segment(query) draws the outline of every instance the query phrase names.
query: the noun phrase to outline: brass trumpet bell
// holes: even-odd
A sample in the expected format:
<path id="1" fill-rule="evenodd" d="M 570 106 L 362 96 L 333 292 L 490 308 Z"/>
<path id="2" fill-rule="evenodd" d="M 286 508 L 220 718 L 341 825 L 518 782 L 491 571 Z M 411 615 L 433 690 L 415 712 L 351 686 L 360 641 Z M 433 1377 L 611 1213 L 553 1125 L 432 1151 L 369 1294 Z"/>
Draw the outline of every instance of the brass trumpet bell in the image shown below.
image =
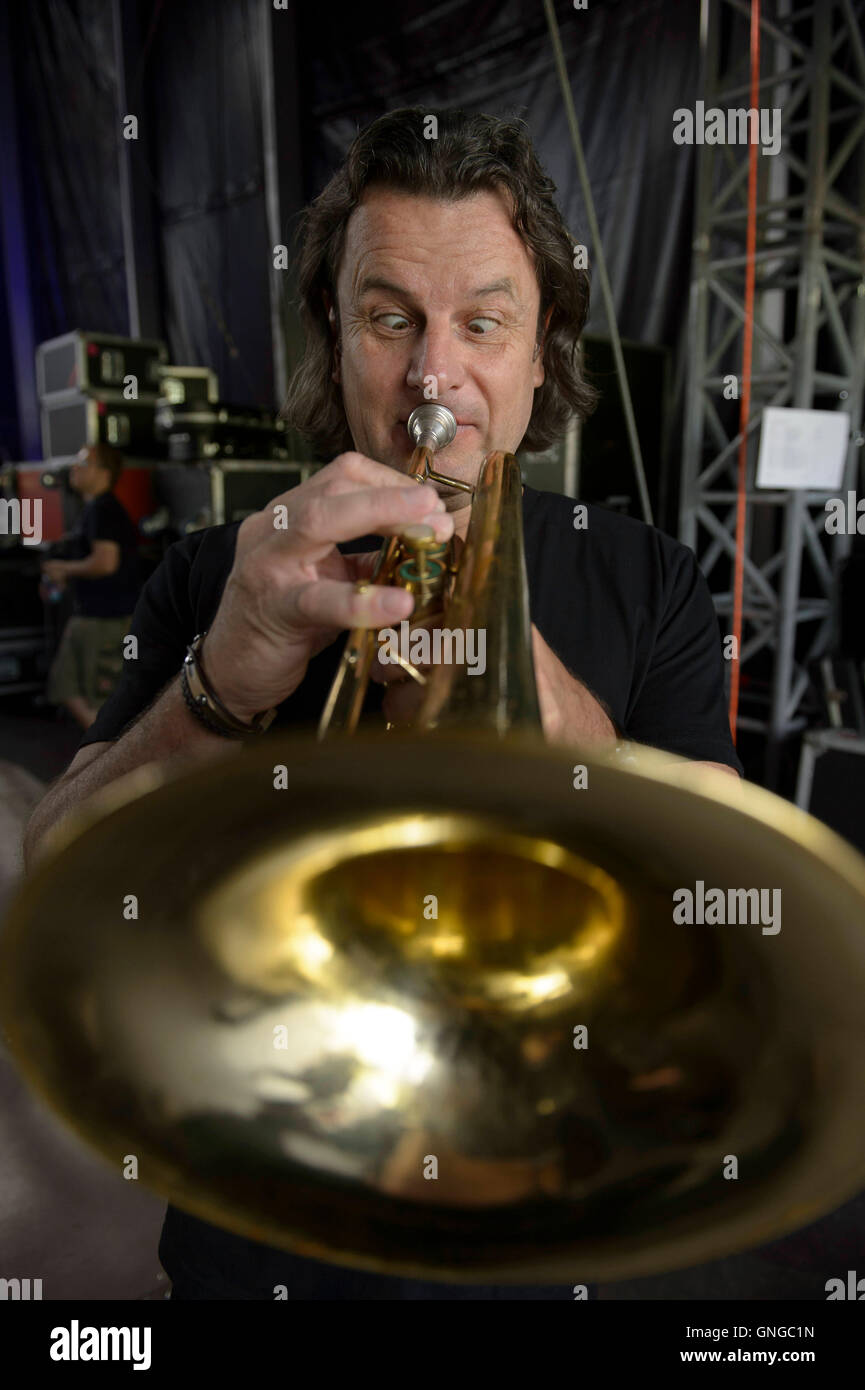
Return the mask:
<path id="1" fill-rule="evenodd" d="M 573 756 L 515 735 L 505 757 L 496 738 L 445 733 L 433 739 L 364 735 L 349 743 L 270 738 L 233 759 L 181 775 L 149 766 L 106 788 L 55 833 L 55 846 L 12 903 L 1 947 L 0 1005 L 9 1043 L 23 1071 L 56 1111 L 115 1166 L 137 1155 L 140 1180 L 180 1207 L 234 1232 L 306 1255 L 378 1272 L 459 1282 L 618 1280 L 709 1260 L 771 1240 L 837 1206 L 863 1186 L 865 1126 L 860 1087 L 865 1061 L 865 861 L 820 824 L 772 795 L 707 770 L 696 791 L 667 756 L 642 751 L 636 769 L 603 759 L 587 762 L 588 789 L 574 789 Z M 779 931 L 754 922 L 711 926 L 675 922 L 672 894 L 697 882 L 726 890 L 771 885 L 781 890 Z"/>

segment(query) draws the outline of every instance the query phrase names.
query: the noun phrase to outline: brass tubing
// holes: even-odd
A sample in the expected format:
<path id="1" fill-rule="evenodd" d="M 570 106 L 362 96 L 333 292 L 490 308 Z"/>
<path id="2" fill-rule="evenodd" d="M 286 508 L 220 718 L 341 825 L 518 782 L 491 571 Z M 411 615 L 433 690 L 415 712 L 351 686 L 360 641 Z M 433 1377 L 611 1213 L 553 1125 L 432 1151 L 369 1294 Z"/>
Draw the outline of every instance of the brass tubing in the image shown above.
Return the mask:
<path id="1" fill-rule="evenodd" d="M 375 634 L 372 628 L 357 627 L 349 631 L 342 657 L 319 722 L 317 739 L 322 740 L 334 733 L 352 734 L 356 730 L 368 686 L 370 671 L 375 652 Z M 400 542 L 397 535 L 383 541 L 369 581 L 362 581 L 358 588 L 371 584 L 387 584 L 391 581 Z M 412 452 L 407 471 L 420 485 L 427 481 L 436 443 L 432 438 L 430 442 L 418 444 Z"/>

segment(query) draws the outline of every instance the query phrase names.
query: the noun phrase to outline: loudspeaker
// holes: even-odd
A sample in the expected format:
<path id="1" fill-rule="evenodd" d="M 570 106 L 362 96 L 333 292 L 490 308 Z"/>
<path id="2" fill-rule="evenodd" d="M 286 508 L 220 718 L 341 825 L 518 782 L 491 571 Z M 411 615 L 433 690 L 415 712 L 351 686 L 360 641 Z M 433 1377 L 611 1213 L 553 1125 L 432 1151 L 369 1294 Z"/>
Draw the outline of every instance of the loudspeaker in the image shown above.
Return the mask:
<path id="1" fill-rule="evenodd" d="M 135 376 L 137 383 L 137 400 L 155 402 L 159 387 L 159 370 L 168 360 L 167 348 L 161 341 L 132 339 L 108 334 L 75 330 L 39 344 L 36 350 L 36 377 L 40 399 L 55 393 L 74 390 L 87 394 L 94 392 L 122 392 L 128 376 Z"/>
<path id="2" fill-rule="evenodd" d="M 577 430 L 575 456 L 569 461 L 567 438 L 540 454 L 518 453 L 524 481 L 535 488 L 558 492 L 643 519 L 623 405 L 610 340 L 586 334 L 581 340 L 584 374 L 601 395 L 594 413 Z M 676 498 L 671 494 L 664 471 L 665 433 L 669 363 L 667 349 L 626 342 L 622 347 L 648 490 L 656 524 L 674 533 Z"/>
<path id="3" fill-rule="evenodd" d="M 836 730 L 812 730 L 803 736 L 796 792 L 796 804 L 819 819 L 846 839 L 861 852 L 865 853 L 865 738 L 853 732 Z"/>
<path id="4" fill-rule="evenodd" d="M 43 455 L 46 460 L 72 458 L 85 446 L 105 442 L 125 453 L 133 453 L 142 458 L 164 458 L 165 448 L 155 438 L 155 397 L 145 400 L 127 401 L 120 392 L 104 392 L 84 394 L 75 389 L 44 396 L 41 401 L 41 422 Z"/>

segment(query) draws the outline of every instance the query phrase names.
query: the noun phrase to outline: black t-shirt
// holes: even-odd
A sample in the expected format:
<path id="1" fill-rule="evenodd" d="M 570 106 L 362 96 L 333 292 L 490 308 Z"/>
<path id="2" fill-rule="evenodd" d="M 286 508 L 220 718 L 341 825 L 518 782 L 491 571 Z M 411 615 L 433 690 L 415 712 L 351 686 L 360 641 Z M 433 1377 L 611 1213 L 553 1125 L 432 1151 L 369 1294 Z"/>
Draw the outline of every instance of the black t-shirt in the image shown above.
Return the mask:
<path id="1" fill-rule="evenodd" d="M 589 504 L 585 529 L 574 529 L 574 504 L 569 498 L 525 487 L 523 499 L 524 535 L 532 620 L 563 664 L 597 696 L 627 738 L 693 759 L 725 763 L 743 772 L 730 736 L 724 693 L 720 633 L 709 590 L 690 549 L 646 524 Z M 189 642 L 213 622 L 232 563 L 238 523 L 204 529 L 173 545 L 141 593 L 129 631 L 138 636 L 138 660 L 124 664 L 122 679 L 80 744 L 115 739 L 178 672 Z M 276 723 L 311 727 L 317 721 L 342 651 L 342 638 L 311 661 L 305 680 L 279 708 Z M 370 536 L 341 549 L 375 549 L 377 539 Z M 381 703 L 383 692 L 377 685 L 370 690 L 369 709 Z"/>
<path id="2" fill-rule="evenodd" d="M 122 617 L 133 613 L 140 590 L 140 578 L 137 530 L 127 512 L 111 491 L 92 497 L 84 506 L 72 540 L 76 558 L 87 558 L 96 540 L 116 541 L 120 549 L 120 567 L 110 575 L 96 578 L 74 577 L 72 583 L 74 610 L 79 615 L 93 617 Z"/>
<path id="3" fill-rule="evenodd" d="M 572 500 L 526 487 L 523 498 L 524 533 L 532 620 L 564 664 L 598 696 L 628 738 L 695 759 L 725 763 L 742 772 L 730 735 L 724 697 L 720 634 L 710 594 L 692 553 L 677 541 L 640 522 L 588 505 L 586 529 L 575 529 Z M 368 1275 L 294 1256 L 220 1230 L 169 1206 L 160 1246 L 160 1259 L 182 1295 L 189 1282 L 201 1298 L 272 1299 L 274 1286 L 285 1283 L 292 1298 L 360 1299 L 383 1298 L 552 1298 L 568 1296 L 560 1287 L 453 1286 Z M 139 637 L 139 660 L 125 664 L 122 679 L 79 745 L 115 739 L 177 673 L 190 640 L 212 622 L 233 560 L 236 524 L 205 529 L 173 545 L 143 591 L 130 628 Z M 305 681 L 279 708 L 278 723 L 312 726 L 317 721 L 342 651 L 342 638 L 311 661 Z M 364 538 L 342 550 L 374 550 L 375 538 Z M 380 704 L 383 692 L 377 685 L 370 692 L 370 709 Z"/>

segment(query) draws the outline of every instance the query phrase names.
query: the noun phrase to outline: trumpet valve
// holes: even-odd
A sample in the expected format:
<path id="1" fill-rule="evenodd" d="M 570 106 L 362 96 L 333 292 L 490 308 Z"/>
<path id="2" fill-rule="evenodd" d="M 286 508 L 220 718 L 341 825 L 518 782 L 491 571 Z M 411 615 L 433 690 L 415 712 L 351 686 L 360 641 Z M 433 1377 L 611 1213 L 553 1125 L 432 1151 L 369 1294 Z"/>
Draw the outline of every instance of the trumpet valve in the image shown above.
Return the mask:
<path id="1" fill-rule="evenodd" d="M 442 595 L 449 571 L 448 557 L 449 543 L 437 541 L 431 527 L 420 524 L 405 527 L 400 537 L 403 558 L 396 571 L 396 581 L 399 586 L 408 589 L 416 598 L 415 617 L 424 616 Z"/>

